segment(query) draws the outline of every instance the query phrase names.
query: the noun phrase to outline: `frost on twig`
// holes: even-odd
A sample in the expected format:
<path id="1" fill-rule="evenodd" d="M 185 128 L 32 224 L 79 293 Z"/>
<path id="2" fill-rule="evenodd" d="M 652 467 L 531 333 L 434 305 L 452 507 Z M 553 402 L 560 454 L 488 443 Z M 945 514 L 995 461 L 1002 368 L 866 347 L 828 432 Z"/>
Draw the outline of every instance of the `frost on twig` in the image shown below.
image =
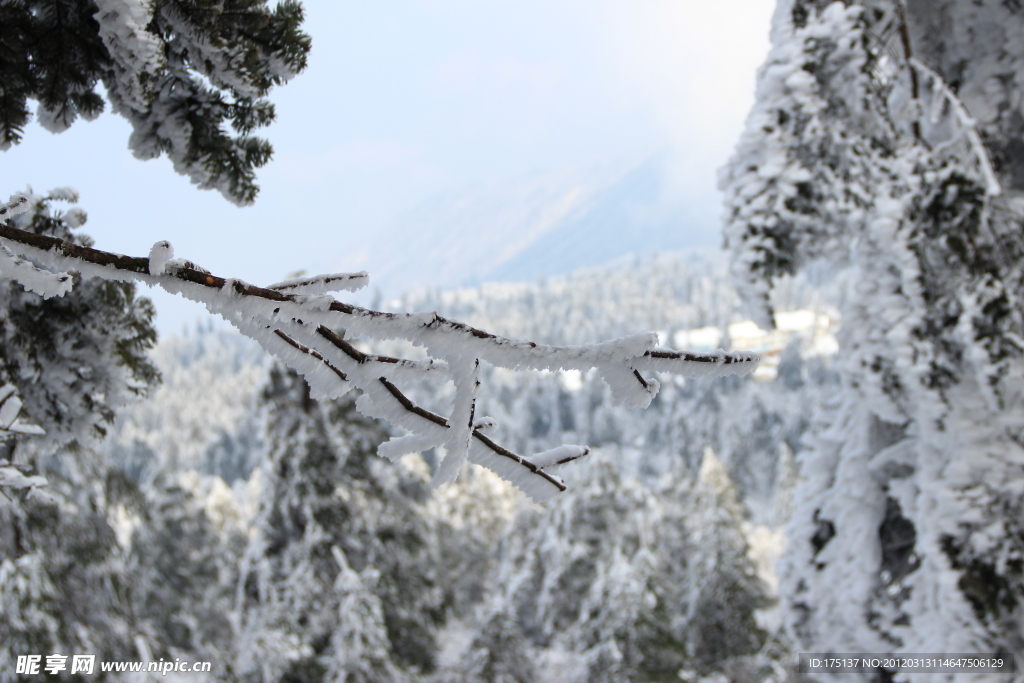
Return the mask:
<path id="1" fill-rule="evenodd" d="M 482 362 L 513 370 L 594 370 L 610 387 L 616 402 L 629 407 L 648 407 L 660 385 L 649 373 L 663 372 L 692 377 L 712 377 L 753 372 L 760 359 L 754 354 L 738 352 L 690 353 L 657 348 L 657 334 L 642 334 L 588 346 L 549 346 L 504 338 L 431 313 L 397 314 L 369 310 L 335 300 L 324 293 L 345 283 L 358 285 L 366 282 L 366 273 L 290 280 L 267 289 L 213 275 L 173 256 L 169 243 L 157 242 L 148 258 L 128 257 L 73 244 L 52 237 L 21 231 L 0 222 L 0 244 L 44 267 L 108 280 L 144 282 L 205 305 L 210 312 L 219 315 L 308 380 L 313 398 L 337 398 L 354 387 L 362 391 L 356 407 L 368 416 L 384 419 L 409 433 L 381 445 L 380 455 L 394 459 L 406 453 L 442 447 L 446 449 L 435 483 L 455 480 L 464 458 L 491 469 L 541 503 L 567 487 L 555 471 L 587 455 L 588 449 L 573 445 L 525 458 L 497 444 L 484 431 L 494 427 L 492 419 L 474 419 Z M 447 417 L 415 405 L 400 388 L 400 384 L 421 380 L 432 374 L 443 374 L 456 384 L 454 406 Z M 346 335 L 382 340 L 402 339 L 427 350 L 428 360 L 417 361 L 363 353 L 336 331 L 344 328 Z M 19 211 L 15 200 L 0 209 L 0 218 Z"/>
<path id="2" fill-rule="evenodd" d="M 0 459 L 0 487 L 5 487 L 19 489 L 31 488 L 40 486 L 44 486 L 48 483 L 44 476 L 27 474 L 28 466 L 10 464 L 7 460 Z"/>
<path id="3" fill-rule="evenodd" d="M 342 291 L 355 292 L 367 286 L 369 282 L 369 275 L 364 270 L 356 273 L 344 273 L 291 279 L 268 286 L 269 288 L 277 291 L 300 294 L 320 294 L 335 291 Z"/>
<path id="4" fill-rule="evenodd" d="M 63 272 L 52 272 L 38 268 L 33 264 L 17 256 L 4 245 L 0 245 L 0 274 L 17 281 L 26 289 L 40 295 L 44 298 L 61 297 L 72 288 L 71 276 Z M 28 198 L 20 194 L 15 194 L 8 203 L 0 207 L 0 220 L 5 220 L 28 210 L 30 206 Z"/>

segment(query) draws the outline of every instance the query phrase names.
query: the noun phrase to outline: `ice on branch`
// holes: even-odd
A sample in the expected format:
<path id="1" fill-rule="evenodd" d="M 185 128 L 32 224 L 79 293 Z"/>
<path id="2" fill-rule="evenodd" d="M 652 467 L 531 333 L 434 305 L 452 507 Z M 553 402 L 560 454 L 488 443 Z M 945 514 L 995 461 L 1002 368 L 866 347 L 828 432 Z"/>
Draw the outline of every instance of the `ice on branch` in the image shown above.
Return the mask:
<path id="1" fill-rule="evenodd" d="M 610 387 L 618 403 L 633 407 L 647 407 L 661 386 L 650 373 L 667 373 L 696 378 L 751 373 L 760 361 L 753 353 L 694 353 L 657 348 L 657 334 L 647 333 L 587 346 L 552 346 L 507 339 L 431 313 L 397 314 L 375 311 L 340 302 L 323 292 L 365 284 L 367 274 L 329 275 L 287 281 L 267 288 L 216 276 L 174 256 L 167 242 L 156 243 L 148 258 L 128 257 L 72 244 L 52 237 L 22 231 L 0 222 L 0 244 L 44 267 L 79 272 L 84 277 L 143 282 L 205 305 L 307 380 L 314 398 L 337 398 L 355 387 L 362 392 L 356 407 L 369 417 L 381 418 L 407 433 L 380 446 L 379 455 L 395 459 L 406 453 L 443 447 L 446 454 L 435 478 L 436 484 L 455 480 L 465 459 L 495 471 L 537 501 L 544 502 L 567 488 L 554 471 L 588 455 L 588 448 L 568 446 L 528 457 L 511 452 L 489 437 L 495 421 L 475 418 L 481 362 L 512 370 L 594 370 Z M 455 383 L 455 395 L 449 415 L 436 414 L 414 404 L 399 385 L 419 381 L 434 373 L 446 377 Z M 347 339 L 353 337 L 382 340 L 403 339 L 426 350 L 428 360 L 413 360 L 363 353 Z M 0 217 L 17 210 L 18 198 L 0 209 Z M 21 272 L 11 274 L 20 281 Z"/>
<path id="2" fill-rule="evenodd" d="M 15 280 L 27 289 L 41 295 L 45 298 L 60 297 L 72 289 L 72 278 L 64 272 L 51 272 L 41 269 L 18 257 L 7 248 L 0 245 L 0 274 Z M 29 210 L 30 205 L 29 198 L 22 194 L 14 194 L 6 204 L 0 206 L 0 221 L 5 221 Z M 73 190 L 55 190 L 55 198 L 62 198 L 69 194 L 77 199 Z"/>
<path id="3" fill-rule="evenodd" d="M 22 194 L 15 194 L 2 206 L 0 206 L 0 221 L 4 221 L 15 216 L 25 212 L 30 208 L 28 197 Z"/>
<path id="4" fill-rule="evenodd" d="M 173 258 L 173 247 L 168 241 L 160 241 L 155 243 L 151 249 L 149 257 L 149 272 L 154 275 L 162 275 L 166 271 L 167 265 Z"/>
<path id="5" fill-rule="evenodd" d="M 561 467 L 589 455 L 589 448 L 575 445 L 563 445 L 550 450 L 539 453 L 530 458 L 530 462 L 539 468 L 548 472 L 554 472 Z"/>
<path id="6" fill-rule="evenodd" d="M 356 273 L 343 273 L 291 279 L 268 286 L 271 290 L 299 294 L 319 294 L 337 291 L 343 291 L 354 292 L 364 288 L 369 284 L 369 275 L 364 270 Z"/>
<path id="7" fill-rule="evenodd" d="M 62 296 L 72 289 L 72 277 L 64 272 L 52 272 L 38 268 L 30 262 L 18 257 L 5 246 L 0 245 L 0 274 L 17 281 L 26 289 L 40 295 L 45 299 Z"/>
<path id="8" fill-rule="evenodd" d="M 1000 196 L 1002 189 L 986 149 L 977 128 L 977 123 L 967 110 L 966 106 L 937 72 L 915 58 L 910 58 L 908 62 L 912 68 L 919 72 L 931 86 L 935 93 L 932 105 L 931 119 L 936 122 L 947 104 L 953 113 L 962 133 L 965 137 L 984 180 L 987 192 L 990 197 Z"/>

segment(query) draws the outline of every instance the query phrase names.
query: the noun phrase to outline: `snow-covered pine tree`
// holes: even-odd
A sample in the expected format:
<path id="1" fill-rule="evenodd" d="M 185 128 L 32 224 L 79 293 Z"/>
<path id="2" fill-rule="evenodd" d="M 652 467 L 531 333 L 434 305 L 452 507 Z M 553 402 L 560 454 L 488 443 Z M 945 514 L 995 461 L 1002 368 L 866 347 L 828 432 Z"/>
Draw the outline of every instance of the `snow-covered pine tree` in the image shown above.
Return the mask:
<path id="1" fill-rule="evenodd" d="M 261 473 L 262 489 L 256 536 L 249 550 L 239 595 L 242 624 L 237 672 L 245 679 L 265 683 L 287 680 L 327 681 L 336 674 L 369 675 L 359 653 L 337 650 L 342 647 L 363 647 L 365 656 L 376 661 L 379 642 L 372 634 L 383 628 L 390 662 L 378 665 L 412 672 L 432 670 L 436 648 L 433 631 L 444 618 L 445 592 L 436 570 L 440 564 L 432 528 L 422 505 L 429 493 L 428 481 L 375 455 L 386 434 L 380 425 L 356 413 L 351 398 L 334 401 L 314 401 L 305 382 L 293 372 L 273 368 L 263 393 L 266 455 Z M 341 619 L 366 618 L 367 623 L 340 623 Z"/>
<path id="2" fill-rule="evenodd" d="M 1019 626 L 1024 615 L 1024 529 L 1020 496 L 1024 488 L 1024 412 L 1021 403 L 1022 308 L 1022 176 L 1019 158 L 1024 67 L 1024 7 L 1018 2 L 979 0 L 824 2 L 817 0 L 781 0 L 773 22 L 771 54 L 759 74 L 756 103 L 735 154 L 720 179 L 727 196 L 726 242 L 732 254 L 734 278 L 751 312 L 764 327 L 772 325 L 772 284 L 823 260 L 842 272 L 847 285 L 839 298 L 842 390 L 820 418 L 825 424 L 811 451 L 800 455 L 801 475 L 784 565 L 782 590 L 791 633 L 803 651 L 932 652 L 1024 652 Z"/>
<path id="3" fill-rule="evenodd" d="M 5 680 L 11 680 L 18 656 L 29 654 L 55 654 L 94 653 L 101 660 L 135 659 L 138 655 L 133 638 L 138 631 L 130 599 L 131 588 L 121 547 L 108 518 L 105 500 L 91 492 L 82 494 L 49 473 L 49 492 L 33 488 L 15 492 L 7 488 L 0 490 L 0 612 L 0 667 L 5 673 Z M 58 680 L 80 680 L 65 671 Z M 111 680 L 102 674 L 96 680 Z"/>
<path id="4" fill-rule="evenodd" d="M 742 529 L 744 513 L 737 498 L 736 489 L 722 463 L 710 448 L 705 451 L 699 471 L 692 514 L 686 519 L 694 551 L 688 562 L 687 580 L 690 588 L 686 615 L 688 651 L 693 669 L 704 674 L 721 667 L 731 658 L 756 653 L 766 637 L 756 622 L 756 611 L 768 605 L 765 588 L 748 555 L 748 543 Z"/>
<path id="5" fill-rule="evenodd" d="M 467 670 L 521 676 L 526 669 L 511 662 L 505 652 L 490 650 L 511 644 L 534 656 L 538 681 L 676 681 L 681 671 L 705 675 L 721 669 L 733 659 L 756 652 L 764 637 L 754 623 L 754 612 L 765 605 L 765 590 L 747 557 L 738 505 L 729 497 L 730 481 L 719 466 L 713 481 L 694 487 L 682 466 L 653 488 L 623 476 L 617 465 L 599 456 L 586 471 L 586 476 L 546 511 L 519 510 L 497 549 L 501 560 L 490 583 L 494 592 L 482 608 L 484 619 L 479 635 L 465 656 Z"/>
<path id="6" fill-rule="evenodd" d="M 248 479 L 257 462 L 259 432 L 254 405 L 271 361 L 263 351 L 250 340 L 228 330 L 219 330 L 162 339 L 151 355 L 161 374 L 161 383 L 146 400 L 119 412 L 115 428 L 102 446 L 113 463 L 139 482 L 150 482 L 159 471 L 174 472 L 191 469 L 219 477 L 229 486 L 239 479 Z"/>
<path id="7" fill-rule="evenodd" d="M 238 568 L 248 540 L 239 525 L 214 523 L 203 505 L 211 500 L 210 490 L 204 490 L 196 473 L 163 472 L 145 490 L 145 502 L 140 506 L 138 523 L 131 538 L 128 568 L 131 578 L 133 611 L 138 624 L 138 634 L 145 639 L 147 651 L 153 659 L 214 662 L 214 675 L 222 677 L 236 647 L 234 623 L 231 618 L 238 578 Z"/>
<path id="8" fill-rule="evenodd" d="M 476 683 L 532 683 L 539 679 L 533 655 L 519 625 L 509 613 L 500 610 L 482 618 L 469 649 L 463 656 L 461 667 L 466 680 Z"/>
<path id="9" fill-rule="evenodd" d="M 5 278 L 0 281 L 0 376 L 17 385 L 25 413 L 46 432 L 46 436 L 25 442 L 44 454 L 56 446 L 71 443 L 86 447 L 105 435 L 117 408 L 146 393 L 160 379 L 157 371 L 146 355 L 157 339 L 152 325 L 153 309 L 148 299 L 135 296 L 136 285 L 70 276 L 67 288 L 73 290 L 59 297 L 42 297 L 12 279 L 14 268 L 35 269 L 29 264 L 18 265 L 6 260 L 3 266 Z M 87 221 L 85 211 L 75 206 L 62 210 L 59 203 L 77 203 L 77 192 L 63 187 L 44 196 L 28 195 L 29 210 L 11 219 L 15 227 L 35 234 L 54 236 L 76 244 L 91 246 L 90 238 L 74 231 Z M 56 277 L 41 272 L 40 277 Z"/>
<path id="10" fill-rule="evenodd" d="M 400 682 L 408 679 L 401 668 L 391 660 L 390 641 L 385 623 L 381 599 L 371 591 L 380 576 L 375 568 L 368 566 L 360 573 L 355 572 L 348 564 L 343 552 L 335 545 L 332 550 L 340 569 L 334 585 L 338 595 L 338 627 L 332 636 L 327 663 L 327 680 L 346 683 L 375 683 L 379 681 Z"/>
<path id="11" fill-rule="evenodd" d="M 45 476 L 50 484 L 44 489 L 0 489 L 0 645 L 0 669 L 11 671 L 18 654 L 92 652 L 105 659 L 134 658 L 136 628 L 129 599 L 130 585 L 125 573 L 124 556 L 108 517 L 114 506 L 138 499 L 138 490 L 96 454 L 94 447 L 111 422 L 115 409 L 135 396 L 146 393 L 159 377 L 145 354 L 155 340 L 150 303 L 135 296 L 135 285 L 94 279 L 81 281 L 61 298 L 45 298 L 23 287 L 24 279 L 53 281 L 65 277 L 39 271 L 5 251 L 1 268 L 7 277 L 18 275 L 22 283 L 0 279 L 0 374 L 18 389 L 26 416 L 46 429 L 45 435 L 7 436 L 4 459 Z M 56 235 L 78 244 L 88 244 L 88 238 L 71 231 L 85 222 L 85 213 L 77 207 L 62 211 L 53 205 L 59 201 L 74 202 L 77 198 L 71 190 L 57 190 L 44 197 L 29 195 L 29 210 L 14 218 L 17 226 L 34 234 Z"/>
<path id="12" fill-rule="evenodd" d="M 38 101 L 37 119 L 51 132 L 65 131 L 80 116 L 89 121 L 101 113 L 106 103 L 97 89 L 102 84 L 114 112 L 126 117 L 134 129 L 128 144 L 138 158 L 151 159 L 166 153 L 176 169 L 204 189 L 216 189 L 235 204 L 251 204 L 258 192 L 254 170 L 268 162 L 273 150 L 268 142 L 250 133 L 274 120 L 274 105 L 264 98 L 273 86 L 285 83 L 304 68 L 311 41 L 300 29 L 304 14 L 300 2 L 284 0 L 271 8 L 266 0 L 57 0 L 16 0 L 0 4 L 0 45 L 4 46 L 0 73 L 0 151 L 18 143 L 31 116 L 27 100 Z"/>

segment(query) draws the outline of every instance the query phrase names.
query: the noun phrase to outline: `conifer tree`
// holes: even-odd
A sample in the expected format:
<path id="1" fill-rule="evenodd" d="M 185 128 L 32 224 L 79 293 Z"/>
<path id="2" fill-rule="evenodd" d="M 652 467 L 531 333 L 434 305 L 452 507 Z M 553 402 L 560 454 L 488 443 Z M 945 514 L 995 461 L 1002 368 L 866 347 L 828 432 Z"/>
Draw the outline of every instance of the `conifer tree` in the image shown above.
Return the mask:
<path id="1" fill-rule="evenodd" d="M 1020 3 L 983 0 L 824 2 L 816 0 L 783 0 L 774 18 L 772 51 L 759 76 L 757 101 L 735 155 L 721 177 L 729 209 L 726 233 L 735 279 L 751 312 L 764 327 L 772 325 L 772 285 L 823 261 L 843 274 L 839 365 L 844 386 L 820 418 L 825 423 L 811 450 L 800 456 L 802 476 L 790 529 L 782 589 L 791 633 L 804 651 L 925 652 L 1022 652 L 1019 629 L 1024 582 L 1019 559 L 1024 553 L 1020 520 L 1021 396 L 1021 226 L 1024 216 L 1014 192 L 1023 186 L 1013 151 L 1019 144 L 1023 14 Z"/>
<path id="2" fill-rule="evenodd" d="M 10 279 L 0 279 L 0 377 L 17 385 L 25 413 L 46 432 L 45 438 L 29 441 L 40 454 L 62 445 L 89 446 L 105 435 L 118 407 L 145 393 L 160 379 L 147 354 L 157 339 L 151 323 L 154 313 L 150 300 L 135 296 L 136 288 L 132 283 L 110 282 L 74 275 L 75 287 L 61 297 L 44 298 Z M 35 234 L 55 236 L 76 244 L 91 245 L 90 238 L 74 231 L 86 222 L 86 214 L 80 207 L 59 208 L 59 203 L 77 203 L 78 197 L 74 191 L 63 187 L 44 196 L 29 195 L 30 210 L 13 218 L 14 226 Z"/>
<path id="3" fill-rule="evenodd" d="M 100 114 L 106 105 L 98 89 L 102 84 L 113 111 L 127 118 L 134 129 L 128 144 L 138 158 L 151 159 L 166 153 L 175 169 L 203 189 L 216 189 L 235 204 L 251 204 L 258 190 L 254 171 L 268 162 L 273 150 L 268 142 L 251 134 L 274 120 L 274 107 L 265 97 L 273 86 L 283 84 L 305 68 L 310 39 L 300 30 L 304 11 L 296 0 L 283 0 L 271 9 L 266 0 L 53 0 L 16 0 L 0 5 L 0 125 L 0 151 L 18 143 L 31 116 L 27 100 L 38 101 L 37 121 L 53 133 L 68 129 L 79 116 L 89 121 Z"/>
<path id="4" fill-rule="evenodd" d="M 150 655 L 155 659 L 213 662 L 218 669 L 214 674 L 223 675 L 221 667 L 228 663 L 235 648 L 236 633 L 231 615 L 238 577 L 236 573 L 247 542 L 240 528 L 229 526 L 218 528 L 206 513 L 200 495 L 206 493 L 194 472 L 183 474 L 163 472 L 146 488 L 144 504 L 140 505 L 140 520 L 131 540 L 128 568 L 131 578 L 133 612 L 139 623 L 139 635 L 145 637 Z"/>
<path id="5" fill-rule="evenodd" d="M 16 386 L 27 417 L 45 430 L 45 436 L 5 442 L 2 462 L 46 474 L 50 491 L 0 489 L 0 509 L 7 531 L 0 546 L 0 632 L 0 665 L 25 652 L 95 652 L 102 659 L 129 659 L 144 653 L 134 651 L 133 635 L 141 626 L 133 622 L 123 552 L 107 519 L 122 495 L 135 487 L 94 451 L 119 406 L 149 390 L 159 376 L 145 355 L 155 341 L 150 302 L 136 297 L 134 284 L 42 272 L 3 248 L 4 278 L 0 283 L 0 378 Z M 261 0 L 214 2 L 126 0 L 13 0 L 0 7 L 0 151 L 18 143 L 30 118 L 28 99 L 38 102 L 37 119 L 50 132 L 63 132 L 80 116 L 89 121 L 106 106 L 97 88 L 102 84 L 113 110 L 128 119 L 134 129 L 128 144 L 140 159 L 167 154 L 176 169 L 204 189 L 215 188 L 236 204 L 252 203 L 257 191 L 254 170 L 271 158 L 270 144 L 250 133 L 274 120 L 273 107 L 264 97 L 273 86 L 285 82 L 304 68 L 310 40 L 300 30 L 302 8 L 288 0 L 271 9 Z M 62 189 L 41 197 L 28 192 L 12 227 L 89 247 L 89 239 L 72 231 L 86 221 L 82 209 L 57 210 L 55 202 L 77 202 L 75 191 Z"/>
<path id="6" fill-rule="evenodd" d="M 338 628 L 332 636 L 327 667 L 328 680 L 349 683 L 372 683 L 385 680 L 398 682 L 406 679 L 401 669 L 392 662 L 389 650 L 390 645 L 380 598 L 373 594 L 371 589 L 378 578 L 378 572 L 372 567 L 368 567 L 361 573 L 356 573 L 348 564 L 342 551 L 336 545 L 331 549 L 340 568 L 334 587 L 338 593 Z"/>
<path id="7" fill-rule="evenodd" d="M 692 668 L 702 672 L 712 671 L 730 658 L 755 653 L 766 638 L 756 621 L 756 610 L 768 606 L 765 590 L 747 554 L 747 541 L 742 531 L 743 511 L 737 498 L 735 487 L 722 464 L 711 449 L 706 449 L 699 472 L 695 508 L 698 514 L 688 516 L 687 521 L 695 551 L 689 562 L 688 581 L 691 588 L 687 607 L 688 645 Z"/>
<path id="8" fill-rule="evenodd" d="M 362 666 L 395 667 L 410 671 L 430 671 L 434 666 L 434 629 L 443 620 L 445 596 L 436 572 L 439 564 L 430 523 L 421 506 L 429 490 L 427 481 L 378 457 L 374 452 L 386 435 L 379 425 L 355 412 L 352 399 L 324 402 L 311 400 L 307 384 L 295 374 L 274 368 L 264 392 L 266 458 L 256 538 L 248 552 L 240 599 L 243 650 L 239 655 L 238 673 L 253 681 L 327 680 L 346 671 L 370 675 Z M 390 663 L 379 661 L 379 638 L 373 635 L 383 626 Z M 366 648 L 367 661 L 339 647 Z M 363 619 L 365 623 L 341 623 L 350 619 Z"/>
<path id="9" fill-rule="evenodd" d="M 103 501 L 94 495 L 77 495 L 65 482 L 59 482 L 49 471 L 49 491 L 32 488 L 15 492 L 7 488 L 0 490 L 0 581 L 0 667 L 8 677 L 14 673 L 18 656 L 60 654 L 68 656 L 86 653 L 95 654 L 99 660 L 125 660 L 139 657 L 134 640 L 138 627 L 132 612 L 130 581 L 126 573 L 124 555 L 108 519 Z M 58 676 L 58 680 L 82 680 L 81 675 L 70 676 L 70 666 Z M 95 680 L 110 680 L 104 675 L 96 675 Z"/>
<path id="10" fill-rule="evenodd" d="M 571 680 L 604 681 L 679 681 L 679 671 L 695 670 L 702 675 L 717 671 L 730 659 L 757 652 L 764 637 L 753 623 L 754 611 L 765 605 L 765 589 L 753 572 L 739 524 L 738 509 L 722 489 L 693 491 L 685 474 L 663 481 L 659 491 L 625 478 L 609 460 L 598 460 L 587 470 L 588 476 L 543 514 L 521 510 L 497 550 L 503 558 L 491 582 L 494 590 L 482 632 L 466 660 L 477 671 L 517 671 L 504 653 L 495 650 L 522 637 L 544 672 L 546 658 L 569 652 L 585 673 Z"/>
<path id="11" fill-rule="evenodd" d="M 60 298 L 45 298 L 6 278 L 0 281 L 0 376 L 17 388 L 25 415 L 45 429 L 45 435 L 5 436 L 5 460 L 45 476 L 48 486 L 44 489 L 0 489 L 0 514 L 4 530 L 0 547 L 0 666 L 11 671 L 16 656 L 31 653 L 94 653 L 110 660 L 136 657 L 134 638 L 136 627 L 130 603 L 131 585 L 125 574 L 125 557 L 108 517 L 114 506 L 138 499 L 136 486 L 107 464 L 95 449 L 120 405 L 147 391 L 159 378 L 145 354 L 155 340 L 150 303 L 136 296 L 133 284 L 86 280 Z M 32 233 L 55 235 L 80 244 L 88 244 L 88 238 L 71 231 L 85 222 L 85 212 L 76 207 L 61 211 L 54 204 L 78 200 L 71 190 L 57 190 L 46 196 L 29 196 L 30 209 L 15 219 L 17 226 Z M 5 268 L 35 268 L 8 256 Z"/>
<path id="12" fill-rule="evenodd" d="M 485 683 L 530 683 L 537 680 L 537 673 L 533 654 L 530 650 L 519 626 L 507 612 L 500 611 L 484 618 L 462 663 L 466 675 L 470 681 Z"/>

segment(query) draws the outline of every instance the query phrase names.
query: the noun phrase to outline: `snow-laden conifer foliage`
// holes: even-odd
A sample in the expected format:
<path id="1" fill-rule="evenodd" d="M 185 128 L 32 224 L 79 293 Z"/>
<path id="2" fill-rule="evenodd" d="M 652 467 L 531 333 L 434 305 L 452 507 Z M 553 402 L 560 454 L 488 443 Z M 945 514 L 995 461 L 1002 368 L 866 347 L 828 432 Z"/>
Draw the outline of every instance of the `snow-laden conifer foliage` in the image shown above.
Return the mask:
<path id="1" fill-rule="evenodd" d="M 216 487 L 224 484 L 204 485 L 196 474 L 165 471 L 143 488 L 131 511 L 135 519 L 126 566 L 134 624 L 136 649 L 154 659 L 186 658 L 193 661 L 225 661 L 234 650 L 234 630 L 229 607 L 233 602 L 239 577 L 238 559 L 245 546 L 244 527 L 232 519 L 216 518 L 211 512 L 218 511 Z"/>
<path id="2" fill-rule="evenodd" d="M 678 680 L 680 670 L 694 677 L 720 669 L 724 662 L 759 651 L 766 635 L 755 625 L 754 612 L 764 606 L 765 592 L 746 555 L 747 543 L 738 529 L 742 514 L 714 456 L 709 457 L 698 485 L 694 488 L 681 468 L 652 487 L 623 477 L 619 467 L 605 460 L 594 463 L 577 490 L 543 513 L 524 510 L 518 514 L 497 549 L 504 560 L 498 567 L 482 630 L 467 653 L 467 668 L 487 680 L 502 680 L 493 674 L 505 669 L 511 680 L 526 680 L 527 665 L 513 660 L 517 652 L 504 650 L 510 643 L 542 670 L 567 660 L 575 671 L 564 671 L 561 681 L 645 681 Z M 558 680 L 557 676 L 544 675 L 544 680 Z"/>
<path id="3" fill-rule="evenodd" d="M 482 363 L 511 370 L 547 370 L 594 371 L 611 389 L 615 403 L 630 407 L 648 407 L 661 386 L 650 373 L 670 373 L 692 377 L 718 377 L 753 372 L 759 361 L 757 354 L 738 352 L 691 353 L 659 348 L 657 333 L 637 334 L 597 344 L 578 346 L 555 346 L 508 339 L 429 313 L 402 314 L 384 313 L 345 304 L 325 294 L 288 293 L 288 286 L 306 287 L 310 283 L 279 283 L 280 289 L 264 289 L 236 280 L 218 277 L 188 261 L 174 258 L 169 242 L 156 242 L 148 258 L 132 258 L 97 250 L 0 224 L 1 242 L 59 273 L 71 269 L 87 277 L 127 282 L 140 281 L 202 303 L 305 377 L 315 398 L 339 398 L 355 387 L 361 391 L 356 407 L 365 415 L 386 420 L 408 433 L 391 439 L 379 449 L 380 455 L 394 459 L 406 453 L 444 447 L 446 456 L 435 476 L 435 485 L 453 481 L 467 459 L 495 471 L 540 503 L 566 489 L 558 470 L 588 454 L 585 446 L 564 447 L 523 458 L 496 443 L 485 433 L 494 422 L 476 414 Z M 397 384 L 440 375 L 451 379 L 456 390 L 447 417 L 415 405 Z M 413 360 L 366 353 L 348 340 L 356 335 L 385 340 L 402 339 L 425 350 L 427 359 Z M 314 278 L 317 288 L 330 281 L 366 282 L 365 273 Z M 3 207 L 4 215 L 19 215 L 28 207 L 22 196 L 16 196 Z M 46 289 L 33 269 L 31 282 L 53 296 L 64 283 L 58 279 Z"/>
<path id="4" fill-rule="evenodd" d="M 239 596 L 241 627 L 237 669 L 245 681 L 318 680 L 374 681 L 399 680 L 403 670 L 430 672 L 435 666 L 434 624 L 443 618 L 445 595 L 432 525 L 422 506 L 431 491 L 426 480 L 375 456 L 375 449 L 387 437 L 380 425 L 356 413 L 351 398 L 319 402 L 311 399 L 308 386 L 297 374 L 274 368 L 263 394 L 267 451 L 261 471 L 262 499 L 255 524 L 256 534 L 244 561 Z"/>
<path id="5" fill-rule="evenodd" d="M 838 298 L 843 389 L 821 417 L 829 426 L 800 457 L 802 480 L 789 533 L 782 589 L 790 631 L 802 650 L 845 652 L 1024 652 L 1020 638 L 1024 584 L 1020 491 L 1024 488 L 1021 386 L 1022 321 L 1020 304 L 1024 175 L 1019 172 L 1021 78 L 1024 74 L 1024 10 L 1019 3 L 981 0 L 827 2 L 782 0 L 773 22 L 771 54 L 759 74 L 756 103 L 734 156 L 720 178 L 727 197 L 726 237 L 736 282 L 752 316 L 766 326 L 773 322 L 769 294 L 778 279 L 824 261 L 843 273 L 845 289 Z"/>
<path id="6" fill-rule="evenodd" d="M 17 657 L 29 652 L 96 652 L 98 656 L 115 659 L 136 657 L 134 637 L 138 630 L 129 600 L 128 578 L 123 551 L 105 513 L 107 496 L 114 493 L 116 486 L 104 486 L 85 493 L 76 490 L 85 480 L 61 481 L 52 473 L 48 473 L 48 495 L 35 488 L 13 491 L 5 486 L 0 503 L 0 663 L 7 680 L 14 680 L 8 672 L 15 672 Z"/>
<path id="7" fill-rule="evenodd" d="M 90 445 L 105 434 L 116 408 L 147 392 L 159 376 L 146 354 L 157 338 L 151 324 L 154 310 L 147 299 L 135 297 L 135 284 L 46 272 L 25 261 L 6 261 L 0 258 L 0 374 L 18 387 L 25 414 L 45 431 L 46 437 L 32 441 L 39 452 L 71 440 Z M 78 198 L 74 191 L 63 187 L 44 196 L 24 194 L 18 215 L 8 222 L 32 235 L 51 236 L 83 247 L 92 243 L 88 237 L 72 231 L 86 222 L 86 212 L 75 206 L 63 210 L 60 204 L 75 203 Z M 18 284 L 24 277 L 31 285 L 31 291 Z M 78 285 L 70 292 L 73 280 Z"/>
<path id="8" fill-rule="evenodd" d="M 0 390 L 0 436 L 3 440 L 0 462 L 0 631 L 0 671 L 14 671 L 17 656 L 30 652 L 93 652 L 112 659 L 137 657 L 135 639 L 138 629 L 129 599 L 125 554 L 111 523 L 113 509 L 133 507 L 140 498 L 136 484 L 110 465 L 95 449 L 109 428 L 116 408 L 149 390 L 159 377 L 146 355 L 155 340 L 150 302 L 136 297 L 134 284 L 98 280 L 80 281 L 70 293 L 67 286 L 76 276 L 42 271 L 22 259 L 0 258 L 0 374 L 6 383 Z M 13 223 L 33 235 L 56 235 L 74 244 L 89 244 L 88 238 L 73 231 L 85 222 L 85 212 L 76 207 L 62 209 L 60 205 L 78 200 L 73 190 L 61 189 L 44 196 L 25 195 Z M 27 278 L 33 286 L 30 292 L 10 278 Z"/>
<path id="9" fill-rule="evenodd" d="M 102 85 L 113 111 L 125 117 L 134 128 L 128 144 L 138 158 L 151 159 L 166 153 L 176 169 L 204 189 L 216 189 L 235 204 L 251 204 L 257 193 L 254 170 L 267 162 L 273 152 L 269 143 L 251 133 L 274 120 L 274 107 L 265 97 L 273 86 L 287 82 L 305 67 L 311 40 L 299 29 L 304 16 L 300 2 L 284 0 L 271 7 L 266 0 L 60 0 L 49 2 L 18 0 L 0 4 L 0 42 L 4 47 L 0 71 L 0 151 L 18 143 L 31 116 L 27 100 L 38 101 L 38 122 L 53 133 L 65 130 L 80 116 L 89 121 L 101 113 L 106 103 L 98 90 Z"/>
<path id="10" fill-rule="evenodd" d="M 260 435 L 255 405 L 259 388 L 264 382 L 271 359 L 251 341 L 227 330 L 216 332 L 203 328 L 195 336 L 164 338 L 150 356 L 161 373 L 161 383 L 146 400 L 127 407 L 119 413 L 114 431 L 104 444 L 104 449 L 114 465 L 139 482 L 150 482 L 162 472 L 187 469 L 218 476 L 229 486 L 239 479 L 247 479 L 258 464 Z"/>

